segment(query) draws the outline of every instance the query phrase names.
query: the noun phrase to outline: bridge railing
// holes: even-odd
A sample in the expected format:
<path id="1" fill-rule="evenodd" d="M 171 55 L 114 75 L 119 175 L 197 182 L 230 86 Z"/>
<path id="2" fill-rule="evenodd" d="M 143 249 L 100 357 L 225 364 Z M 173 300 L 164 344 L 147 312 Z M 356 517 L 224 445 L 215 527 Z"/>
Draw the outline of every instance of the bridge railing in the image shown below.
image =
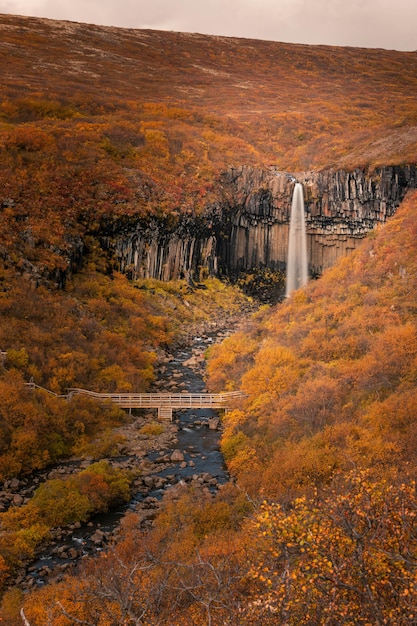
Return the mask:
<path id="1" fill-rule="evenodd" d="M 31 381 L 32 382 L 25 383 L 23 384 L 27 387 L 31 389 L 38 389 L 43 391 L 58 398 L 66 399 L 69 397 L 68 394 L 59 394 L 41 386 Z"/>
<path id="2" fill-rule="evenodd" d="M 68 390 L 70 396 L 77 395 L 85 395 L 96 399 L 101 402 L 110 401 L 122 407 L 131 408 L 152 408 L 169 407 L 174 409 L 187 408 L 223 408 L 234 399 L 242 396 L 242 392 L 227 392 L 218 394 L 202 393 L 143 393 L 139 394 L 133 393 L 99 393 L 79 388 L 72 388 Z"/>
<path id="3" fill-rule="evenodd" d="M 81 388 L 69 388 L 67 395 L 59 395 L 38 385 L 32 381 L 24 384 L 31 389 L 40 389 L 53 395 L 65 399 L 70 399 L 76 395 L 83 395 L 94 399 L 101 403 L 111 402 L 125 409 L 144 408 L 153 408 L 169 410 L 172 416 L 172 410 L 195 408 L 229 408 L 233 400 L 243 396 L 243 392 L 238 391 L 232 392 L 216 393 L 189 393 L 185 392 L 179 393 L 101 393 L 88 390 Z"/>

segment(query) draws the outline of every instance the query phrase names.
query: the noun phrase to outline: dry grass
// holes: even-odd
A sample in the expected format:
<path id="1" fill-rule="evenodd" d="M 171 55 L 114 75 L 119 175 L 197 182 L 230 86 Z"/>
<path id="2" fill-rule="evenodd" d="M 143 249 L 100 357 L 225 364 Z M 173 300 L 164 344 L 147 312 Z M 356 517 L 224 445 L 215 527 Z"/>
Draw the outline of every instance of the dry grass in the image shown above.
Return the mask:
<path id="1" fill-rule="evenodd" d="M 129 115 L 146 103 L 163 103 L 193 112 L 194 118 L 185 131 L 191 138 L 200 132 L 199 126 L 216 125 L 224 141 L 239 137 L 242 143 L 220 159 L 225 166 L 230 159 L 264 163 L 278 161 L 282 168 L 298 170 L 310 167 L 322 167 L 384 159 L 386 163 L 416 160 L 415 141 L 409 132 L 417 125 L 417 53 L 367 49 L 313 46 L 155 31 L 119 29 L 39 19 L 2 16 L 0 20 L 0 57 L 6 70 L 0 80 L 4 100 L 13 101 L 22 97 L 53 98 L 71 104 L 79 114 L 103 112 Z"/>

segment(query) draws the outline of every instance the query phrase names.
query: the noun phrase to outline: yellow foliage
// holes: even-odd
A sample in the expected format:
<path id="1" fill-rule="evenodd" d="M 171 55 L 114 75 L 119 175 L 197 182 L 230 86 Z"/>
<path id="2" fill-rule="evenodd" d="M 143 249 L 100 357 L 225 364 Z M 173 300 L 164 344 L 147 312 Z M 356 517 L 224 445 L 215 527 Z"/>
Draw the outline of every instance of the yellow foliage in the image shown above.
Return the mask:
<path id="1" fill-rule="evenodd" d="M 416 555 L 414 548 L 404 559 L 404 541 L 408 543 L 413 533 L 416 511 L 415 485 L 411 483 L 393 486 L 385 482 L 373 482 L 366 473 L 351 472 L 335 481 L 332 486 L 319 496 L 296 499 L 289 510 L 266 501 L 249 527 L 252 537 L 251 565 L 250 575 L 253 581 L 252 592 L 244 610 L 243 623 L 274 623 L 278 620 L 292 625 L 306 624 L 374 622 L 377 617 L 379 623 L 406 623 L 414 613 L 416 595 L 414 566 Z"/>
<path id="2" fill-rule="evenodd" d="M 417 376 L 417 326 L 415 320 L 415 302 L 417 267 L 415 251 L 417 194 L 411 192 L 395 216 L 358 250 L 291 298 L 254 321 L 246 333 L 236 335 L 209 354 L 209 384 L 216 388 L 241 389 L 246 395 L 239 404 L 239 413 L 226 418 L 222 445 L 227 455 L 229 467 L 253 494 L 257 490 L 284 498 L 329 480 L 337 468 L 371 467 L 382 476 L 387 475 L 400 464 L 403 471 L 416 471 L 417 466 L 412 449 L 416 442 L 415 413 L 415 392 Z M 252 476 L 245 469 L 246 464 L 251 467 Z"/>

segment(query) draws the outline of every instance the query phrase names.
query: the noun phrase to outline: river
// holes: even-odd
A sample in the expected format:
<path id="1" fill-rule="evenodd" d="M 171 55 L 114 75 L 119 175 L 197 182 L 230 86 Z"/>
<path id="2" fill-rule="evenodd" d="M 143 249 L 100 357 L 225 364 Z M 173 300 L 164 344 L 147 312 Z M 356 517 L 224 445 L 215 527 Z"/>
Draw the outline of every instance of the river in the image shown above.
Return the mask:
<path id="1" fill-rule="evenodd" d="M 23 588 L 45 585 L 49 580 L 61 578 L 65 572 L 73 570 L 81 558 L 103 550 L 116 534 L 119 523 L 128 510 L 140 511 L 144 528 L 151 526 L 158 504 L 166 490 L 181 483 L 190 483 L 199 488 L 215 491 L 219 485 L 228 481 L 228 476 L 222 455 L 219 448 L 220 432 L 217 426 L 218 414 L 210 409 L 194 409 L 175 412 L 173 423 L 165 425 L 169 435 L 149 446 L 145 454 L 141 446 L 135 453 L 135 441 L 140 425 L 149 420 L 149 416 L 136 416 L 125 430 L 130 443 L 126 454 L 108 460 L 120 467 L 142 468 L 130 502 L 114 511 L 96 516 L 86 524 L 74 524 L 67 528 L 54 531 L 53 541 L 20 575 L 16 583 Z M 168 355 L 159 369 L 159 375 L 156 385 L 158 391 L 205 392 L 203 354 L 210 345 L 224 339 L 231 331 L 217 329 L 207 334 L 195 335 L 189 345 L 179 347 Z M 65 464 L 55 470 L 62 474 Z M 71 472 L 76 468 L 68 464 Z M 84 462 L 81 467 L 89 464 Z"/>

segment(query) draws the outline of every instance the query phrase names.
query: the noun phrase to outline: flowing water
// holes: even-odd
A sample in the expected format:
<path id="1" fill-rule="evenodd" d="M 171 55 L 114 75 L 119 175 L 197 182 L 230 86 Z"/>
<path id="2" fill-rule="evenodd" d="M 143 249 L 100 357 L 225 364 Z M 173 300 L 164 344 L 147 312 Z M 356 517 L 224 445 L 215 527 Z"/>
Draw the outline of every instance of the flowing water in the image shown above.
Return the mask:
<path id="1" fill-rule="evenodd" d="M 292 292 L 307 284 L 308 280 L 307 239 L 306 235 L 305 218 L 303 187 L 300 183 L 296 183 L 294 187 L 291 209 L 288 248 L 286 287 L 286 297 L 290 296 Z"/>
<path id="2" fill-rule="evenodd" d="M 75 528 L 68 537 L 55 541 L 53 546 L 48 547 L 29 568 L 28 572 L 34 585 L 41 586 L 45 584 L 51 574 L 58 567 L 60 571 L 65 570 L 65 566 L 71 567 L 81 558 L 103 549 L 103 545 L 97 546 L 94 541 L 95 532 L 110 533 L 115 530 L 128 509 L 135 510 L 137 505 L 145 500 L 160 499 L 167 488 L 182 481 L 189 481 L 194 477 L 204 475 L 212 477 L 212 491 L 218 485 L 227 482 L 228 477 L 223 457 L 219 448 L 220 434 L 218 430 L 208 428 L 208 420 L 218 415 L 212 409 L 194 409 L 175 412 L 174 416 L 178 429 L 175 440 L 168 449 L 148 453 L 147 458 L 154 463 L 160 455 L 167 455 L 175 449 L 181 451 L 184 458 L 183 462 L 163 464 L 160 471 L 152 472 L 152 477 L 164 479 L 164 485 L 146 492 L 138 490 L 127 505 L 111 512 L 95 516 L 89 523 Z M 189 392 L 205 392 L 205 385 L 201 372 L 184 364 L 191 358 L 196 346 L 200 352 L 218 339 L 214 336 L 195 337 L 190 347 L 178 349 L 170 362 L 166 364 L 162 384 L 158 390 L 165 391 L 164 387 L 174 380 Z M 129 462 L 129 457 L 119 457 L 116 462 Z"/>
<path id="3" fill-rule="evenodd" d="M 207 424 L 208 420 L 217 416 L 216 412 L 211 409 L 191 409 L 175 412 L 174 417 L 179 427 L 177 435 L 177 442 L 173 447 L 184 452 L 186 462 L 193 461 L 193 466 L 181 467 L 177 465 L 174 469 L 176 478 L 179 479 L 204 472 L 209 473 L 221 483 L 227 481 L 227 475 L 223 458 L 219 448 L 220 431 L 208 429 Z M 170 381 L 174 375 L 182 374 L 179 381 L 185 383 L 187 392 L 194 393 L 206 392 L 204 381 L 200 373 L 185 365 L 192 355 L 192 348 L 181 349 L 174 355 L 174 359 L 168 364 L 164 377 Z M 213 337 L 204 336 L 205 338 L 198 337 L 194 338 L 194 344 L 197 343 L 201 352 L 213 342 Z M 157 474 L 161 476 L 172 475 L 173 469 L 169 468 Z M 150 454 L 150 459 L 154 460 L 156 454 Z"/>

